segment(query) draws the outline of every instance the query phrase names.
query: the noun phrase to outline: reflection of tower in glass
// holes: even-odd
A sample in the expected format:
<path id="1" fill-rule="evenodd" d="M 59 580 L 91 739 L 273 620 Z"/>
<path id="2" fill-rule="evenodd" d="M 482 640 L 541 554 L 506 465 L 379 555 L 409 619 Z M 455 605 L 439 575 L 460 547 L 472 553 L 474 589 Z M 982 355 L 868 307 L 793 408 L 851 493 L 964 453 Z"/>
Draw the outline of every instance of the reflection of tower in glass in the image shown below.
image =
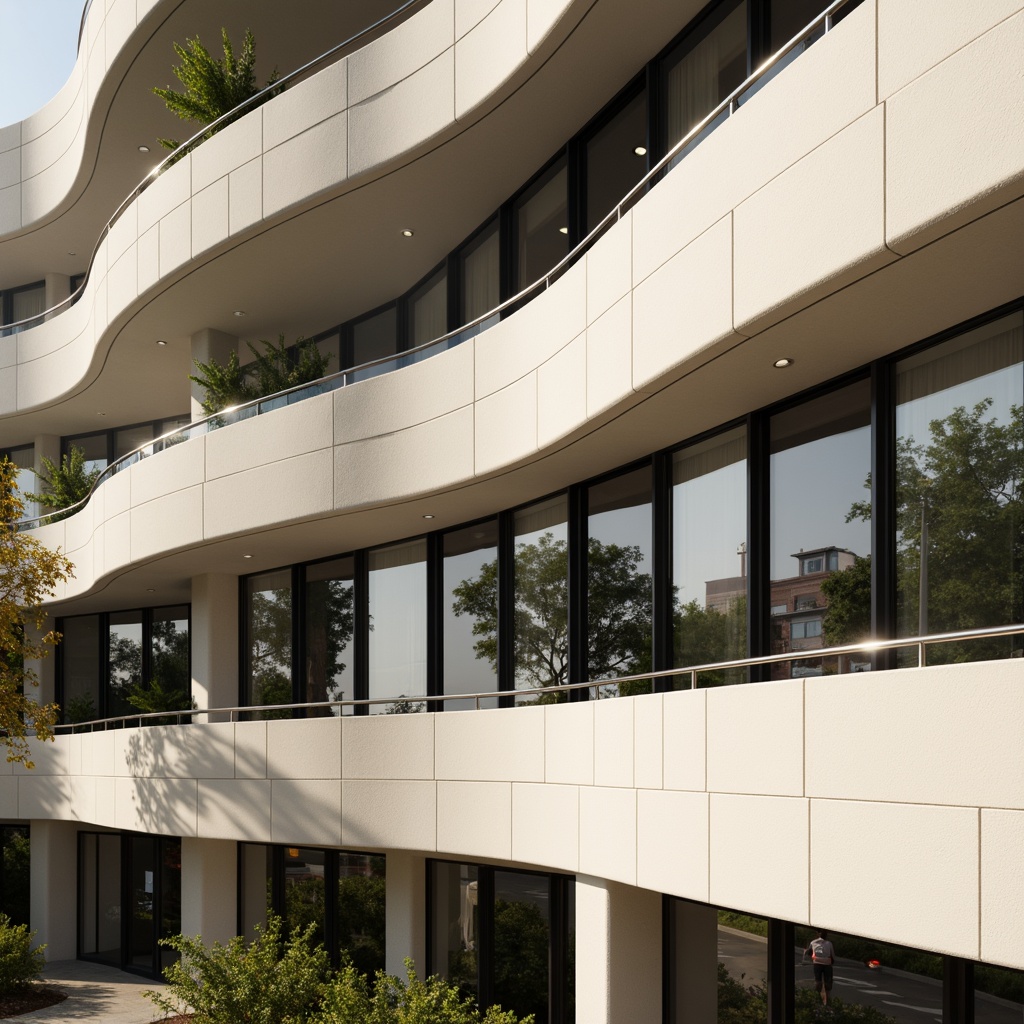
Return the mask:
<path id="1" fill-rule="evenodd" d="M 472 951 L 475 947 L 475 913 L 478 903 L 478 882 L 475 880 L 462 883 L 462 906 L 460 918 L 463 948 Z"/>

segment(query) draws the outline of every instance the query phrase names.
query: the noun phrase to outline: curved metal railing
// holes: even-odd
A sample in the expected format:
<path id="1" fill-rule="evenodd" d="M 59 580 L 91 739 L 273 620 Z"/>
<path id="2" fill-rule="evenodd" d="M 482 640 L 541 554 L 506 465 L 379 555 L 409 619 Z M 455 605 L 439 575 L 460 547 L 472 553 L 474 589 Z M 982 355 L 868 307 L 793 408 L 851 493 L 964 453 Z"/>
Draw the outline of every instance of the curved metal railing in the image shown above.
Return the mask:
<path id="1" fill-rule="evenodd" d="M 181 724 L 203 715 L 216 716 L 218 720 L 236 721 L 262 715 L 285 717 L 284 712 L 317 710 L 352 715 L 379 705 L 420 710 L 417 706 L 442 707 L 449 702 L 471 702 L 478 711 L 482 701 L 503 701 L 506 706 L 527 706 L 537 703 L 540 697 L 586 691 L 587 699 L 601 699 L 619 696 L 618 689 L 623 684 L 655 684 L 659 680 L 687 680 L 689 684 L 675 689 L 699 689 L 699 675 L 809 660 L 836 659 L 838 674 L 844 674 L 842 658 L 857 654 L 875 655 L 881 652 L 914 648 L 917 654 L 916 665 L 901 668 L 922 668 L 927 666 L 927 650 L 931 645 L 1024 635 L 1024 624 L 1011 625 L 889 640 L 871 641 L 825 648 L 730 660 L 592 681 L 539 688 L 431 695 L 419 695 L 365 699 L 224 707 L 140 713 L 60 726 L 57 731 L 74 733 L 128 727 L 134 724 Z M 723 685 L 747 685 L 749 680 L 737 680 Z"/>
<path id="2" fill-rule="evenodd" d="M 500 304 L 457 329 L 396 355 L 384 356 L 301 385 L 211 415 L 154 440 L 115 460 L 102 471 L 86 498 L 59 511 L 19 520 L 18 529 L 30 529 L 68 516 L 85 505 L 97 487 L 109 477 L 157 451 L 237 421 L 339 389 L 356 382 L 412 364 L 469 340 L 499 318 L 540 294 L 567 271 L 596 243 L 649 188 L 710 130 L 734 113 L 792 58 L 796 50 L 831 30 L 839 10 L 856 5 L 861 0 L 834 0 L 815 20 L 794 36 L 678 141 L 589 233 L 546 274 Z M 209 126 L 175 151 L 198 141 L 209 131 Z M 424 0 L 410 0 L 397 10 L 404 11 Z M 232 111 L 213 125 L 235 115 Z M 119 207 L 117 216 L 134 195 Z M 329 54 L 348 44 L 343 43 Z"/>
<path id="3" fill-rule="evenodd" d="M 86 272 L 78 286 L 70 295 L 53 306 L 33 316 L 3 326 L 2 333 L 6 335 L 14 334 L 38 325 L 76 303 L 88 284 L 99 248 L 126 209 L 164 170 L 189 153 L 219 129 L 234 121 L 250 108 L 258 106 L 288 85 L 293 84 L 324 65 L 371 41 L 378 33 L 405 19 L 430 0 L 406 0 L 398 8 L 307 63 L 278 79 L 198 131 L 157 164 L 120 203 L 102 229 L 92 251 Z M 87 1 L 82 15 L 79 44 L 91 1 Z"/>

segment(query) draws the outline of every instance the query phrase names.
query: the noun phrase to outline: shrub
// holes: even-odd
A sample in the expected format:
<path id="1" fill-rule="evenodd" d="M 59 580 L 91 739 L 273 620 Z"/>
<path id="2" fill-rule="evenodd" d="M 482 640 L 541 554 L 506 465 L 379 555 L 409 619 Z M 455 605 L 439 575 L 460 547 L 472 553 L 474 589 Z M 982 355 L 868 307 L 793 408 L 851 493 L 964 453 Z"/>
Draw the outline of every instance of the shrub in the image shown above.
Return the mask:
<path id="1" fill-rule="evenodd" d="M 41 460 L 46 472 L 35 475 L 45 484 L 47 489 L 40 493 L 25 494 L 28 500 L 36 502 L 44 507 L 58 511 L 66 509 L 87 497 L 100 471 L 99 469 L 85 470 L 85 451 L 73 445 L 69 453 L 64 455 L 58 465 L 44 455 Z M 63 518 L 63 515 L 53 515 L 50 521 L 55 522 Z"/>
<path id="2" fill-rule="evenodd" d="M 379 971 L 373 987 L 364 975 L 350 963 L 346 963 L 325 989 L 321 1009 L 312 1019 L 312 1024 L 431 1024 L 533 1024 L 533 1015 L 520 1019 L 512 1012 L 494 1006 L 482 1013 L 471 999 L 462 998 L 456 986 L 435 975 L 423 981 L 418 979 L 411 960 L 406 959 L 407 982 Z"/>
<path id="3" fill-rule="evenodd" d="M 6 914 L 0 914 L 0 996 L 8 995 L 38 978 L 43 968 L 45 944 L 32 948 L 32 941 L 35 935 L 25 924 L 14 925 Z"/>
<path id="4" fill-rule="evenodd" d="M 312 943 L 313 927 L 293 933 L 286 941 L 282 940 L 282 921 L 277 915 L 268 915 L 267 924 L 250 944 L 238 935 L 224 945 L 216 942 L 207 950 L 200 937 L 174 936 L 161 942 L 180 954 L 180 960 L 165 970 L 166 992 L 149 991 L 145 993 L 159 1009 L 170 1015 L 193 1012 L 193 1024 L 298 1024 L 306 1021 L 319 1003 L 329 965 L 328 956 L 323 947 Z"/>

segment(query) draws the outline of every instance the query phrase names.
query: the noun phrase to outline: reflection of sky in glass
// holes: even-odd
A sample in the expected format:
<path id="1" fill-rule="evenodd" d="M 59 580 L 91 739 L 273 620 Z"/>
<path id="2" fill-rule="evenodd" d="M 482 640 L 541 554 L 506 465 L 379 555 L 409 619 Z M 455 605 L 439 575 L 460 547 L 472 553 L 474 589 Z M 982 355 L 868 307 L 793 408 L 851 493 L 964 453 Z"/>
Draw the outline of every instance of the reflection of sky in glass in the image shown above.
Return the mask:
<path id="1" fill-rule="evenodd" d="M 369 604 L 372 628 L 369 635 L 369 694 L 371 698 L 404 695 L 423 695 L 426 691 L 426 567 L 424 561 L 372 570 L 369 575 Z"/>
<path id="2" fill-rule="evenodd" d="M 746 510 L 746 462 L 740 461 L 675 486 L 672 493 L 673 523 L 673 582 L 677 588 L 677 599 L 680 606 L 696 600 L 701 606 L 705 605 L 707 581 L 740 575 L 740 558 L 737 552 L 747 535 Z"/>
<path id="3" fill-rule="evenodd" d="M 845 518 L 854 503 L 870 496 L 864 486 L 870 472 L 870 428 L 866 426 L 809 442 L 771 455 L 772 550 L 771 555 L 771 576 L 774 581 L 799 575 L 799 564 L 792 555 L 800 551 L 830 546 L 845 548 L 860 556 L 870 555 L 870 524 L 859 520 L 846 523 Z"/>
<path id="4" fill-rule="evenodd" d="M 477 658 L 473 645 L 482 638 L 473 634 L 474 616 L 466 614 L 457 617 L 453 610 L 454 599 L 453 592 L 461 583 L 478 579 L 483 566 L 497 557 L 496 548 L 485 548 L 480 550 L 444 557 L 444 689 L 446 693 L 471 693 L 497 690 L 496 676 L 488 658 Z"/>

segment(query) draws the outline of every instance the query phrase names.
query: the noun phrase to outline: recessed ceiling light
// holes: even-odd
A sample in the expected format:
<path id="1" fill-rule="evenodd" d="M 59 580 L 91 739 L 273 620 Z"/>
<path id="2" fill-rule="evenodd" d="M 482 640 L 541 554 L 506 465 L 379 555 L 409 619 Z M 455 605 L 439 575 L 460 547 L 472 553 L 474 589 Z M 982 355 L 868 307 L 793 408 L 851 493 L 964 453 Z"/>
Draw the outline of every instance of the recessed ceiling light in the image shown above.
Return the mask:
<path id="1" fill-rule="evenodd" d="M 558 229 L 560 234 L 567 235 L 568 233 L 568 228 L 567 226 L 563 226 Z"/>
<path id="2" fill-rule="evenodd" d="M 421 517 L 426 520 L 431 520 L 435 518 L 435 514 L 425 514 Z"/>
<path id="3" fill-rule="evenodd" d="M 645 156 L 647 153 L 647 149 L 644 145 L 639 145 L 634 148 L 634 154 L 638 156 Z"/>
<path id="4" fill-rule="evenodd" d="M 414 236 L 414 231 L 408 228 L 401 231 L 402 236 L 407 237 L 405 238 L 410 238 Z"/>
<path id="5" fill-rule="evenodd" d="M 145 145 L 140 145 L 137 150 L 141 153 L 150 153 L 150 147 Z"/>
<path id="6" fill-rule="evenodd" d="M 246 316 L 246 311 L 242 310 L 235 310 L 232 314 L 236 317 L 242 317 Z"/>
<path id="7" fill-rule="evenodd" d="M 794 359 L 789 357 L 784 357 L 774 361 L 773 366 L 776 368 L 786 368 L 794 364 Z"/>
<path id="8" fill-rule="evenodd" d="M 158 339 L 156 342 L 157 345 L 162 347 L 166 347 L 168 343 L 167 342 L 166 340 Z"/>
<path id="9" fill-rule="evenodd" d="M 155 593 L 155 588 L 147 588 L 145 593 Z"/>
<path id="10" fill-rule="evenodd" d="M 101 417 L 105 417 L 108 413 L 100 411 L 102 412 L 97 412 L 97 415 Z"/>
<path id="11" fill-rule="evenodd" d="M 249 559 L 253 558 L 253 554 L 244 554 L 241 556 L 245 559 Z"/>
<path id="12" fill-rule="evenodd" d="M 75 256 L 77 252 L 73 251 L 69 251 L 66 253 L 70 256 Z"/>

